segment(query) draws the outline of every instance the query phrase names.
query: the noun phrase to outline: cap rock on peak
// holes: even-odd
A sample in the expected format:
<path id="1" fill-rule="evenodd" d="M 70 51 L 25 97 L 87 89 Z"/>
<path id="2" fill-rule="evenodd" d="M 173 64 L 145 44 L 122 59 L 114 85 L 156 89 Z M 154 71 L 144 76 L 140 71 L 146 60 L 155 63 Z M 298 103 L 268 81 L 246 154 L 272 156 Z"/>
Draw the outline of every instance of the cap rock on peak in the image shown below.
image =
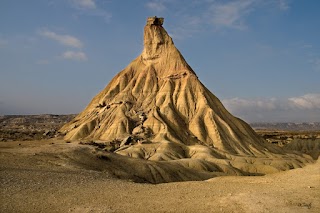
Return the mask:
<path id="1" fill-rule="evenodd" d="M 156 16 L 152 17 L 148 17 L 147 21 L 147 25 L 153 25 L 162 26 L 164 21 L 164 18 L 160 17 L 159 18 Z"/>

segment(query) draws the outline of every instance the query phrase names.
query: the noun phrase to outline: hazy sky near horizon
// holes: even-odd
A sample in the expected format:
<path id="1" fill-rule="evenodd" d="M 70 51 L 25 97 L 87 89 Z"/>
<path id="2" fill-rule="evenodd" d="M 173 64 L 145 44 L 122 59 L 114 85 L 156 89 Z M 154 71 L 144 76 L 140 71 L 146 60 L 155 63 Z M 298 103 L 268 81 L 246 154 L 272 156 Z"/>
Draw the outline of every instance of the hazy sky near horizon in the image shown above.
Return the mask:
<path id="1" fill-rule="evenodd" d="M 316 0 L 143 0 L 33 0 L 26 1 L 16 0 L 1 0 L 0 8 L 0 114 L 64 114 L 81 112 L 96 94 L 102 90 L 118 72 L 124 68 L 142 52 L 143 44 L 143 28 L 148 16 L 165 17 L 164 27 L 173 39 L 175 44 L 204 85 L 221 100 L 229 111 L 248 122 L 320 122 L 320 1 Z"/>

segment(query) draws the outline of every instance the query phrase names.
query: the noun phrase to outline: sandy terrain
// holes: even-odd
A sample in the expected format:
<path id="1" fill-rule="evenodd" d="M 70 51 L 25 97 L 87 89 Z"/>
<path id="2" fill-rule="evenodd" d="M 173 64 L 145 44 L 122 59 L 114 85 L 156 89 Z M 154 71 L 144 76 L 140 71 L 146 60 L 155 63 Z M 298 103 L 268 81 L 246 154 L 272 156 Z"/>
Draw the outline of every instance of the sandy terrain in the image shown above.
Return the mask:
<path id="1" fill-rule="evenodd" d="M 197 181 L 157 184 L 135 183 L 131 181 L 117 179 L 105 169 L 101 169 L 104 165 L 104 161 L 98 159 L 93 155 L 84 155 L 95 149 L 90 146 L 56 140 L 46 140 L 48 141 L 12 142 L 0 142 L 0 176 L 1 180 L 0 207 L 0 212 L 320 212 L 320 161 L 302 168 L 264 176 L 247 177 L 239 176 L 216 177 L 206 181 Z"/>

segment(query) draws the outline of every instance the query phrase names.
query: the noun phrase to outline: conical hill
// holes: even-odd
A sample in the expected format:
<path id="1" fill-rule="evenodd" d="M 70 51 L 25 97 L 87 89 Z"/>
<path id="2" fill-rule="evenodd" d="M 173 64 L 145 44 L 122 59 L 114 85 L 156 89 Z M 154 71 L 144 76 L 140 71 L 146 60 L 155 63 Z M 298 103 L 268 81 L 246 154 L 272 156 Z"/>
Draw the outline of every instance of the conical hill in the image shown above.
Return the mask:
<path id="1" fill-rule="evenodd" d="M 196 74 L 188 64 L 175 46 L 171 38 L 163 27 L 163 18 L 151 17 L 147 21 L 144 31 L 144 51 L 124 69 L 114 77 L 111 81 L 90 103 L 76 118 L 61 129 L 66 135 L 65 140 L 92 140 L 107 144 L 123 141 L 116 153 L 133 157 L 151 160 L 174 160 L 187 158 L 212 159 L 230 159 L 234 156 L 265 157 L 275 156 L 281 159 L 285 153 L 279 148 L 268 144 L 255 133 L 248 124 L 230 114 L 215 95 L 210 92 L 199 80 Z M 293 167 L 299 167 L 304 163 L 300 164 Z M 239 169 L 242 165 L 234 166 Z"/>

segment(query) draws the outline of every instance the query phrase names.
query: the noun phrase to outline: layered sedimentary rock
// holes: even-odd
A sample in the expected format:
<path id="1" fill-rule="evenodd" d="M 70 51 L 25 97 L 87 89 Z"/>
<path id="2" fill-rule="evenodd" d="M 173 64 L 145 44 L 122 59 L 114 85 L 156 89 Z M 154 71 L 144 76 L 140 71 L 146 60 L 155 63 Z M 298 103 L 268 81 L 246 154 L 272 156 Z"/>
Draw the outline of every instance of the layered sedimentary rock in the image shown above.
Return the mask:
<path id="1" fill-rule="evenodd" d="M 250 173 L 252 167 L 244 168 L 248 164 L 246 156 L 256 159 L 276 158 L 276 163 L 265 165 L 262 173 L 267 173 L 276 170 L 284 170 L 290 167 L 301 167 L 305 160 L 296 161 L 284 153 L 280 148 L 270 145 L 257 135 L 248 124 L 230 114 L 215 95 L 210 92 L 199 80 L 196 74 L 188 64 L 175 46 L 171 38 L 163 27 L 163 18 L 151 17 L 147 21 L 144 31 L 144 48 L 142 53 L 123 70 L 115 76 L 112 80 L 89 104 L 76 118 L 61 129 L 66 135 L 65 140 L 93 140 L 105 143 L 109 143 L 113 141 L 123 141 L 116 153 L 133 157 L 151 160 L 201 159 L 209 162 L 239 169 Z M 232 163 L 230 159 L 240 159 Z M 257 173 L 261 171 L 255 168 Z M 244 156 L 245 160 L 241 160 Z"/>

